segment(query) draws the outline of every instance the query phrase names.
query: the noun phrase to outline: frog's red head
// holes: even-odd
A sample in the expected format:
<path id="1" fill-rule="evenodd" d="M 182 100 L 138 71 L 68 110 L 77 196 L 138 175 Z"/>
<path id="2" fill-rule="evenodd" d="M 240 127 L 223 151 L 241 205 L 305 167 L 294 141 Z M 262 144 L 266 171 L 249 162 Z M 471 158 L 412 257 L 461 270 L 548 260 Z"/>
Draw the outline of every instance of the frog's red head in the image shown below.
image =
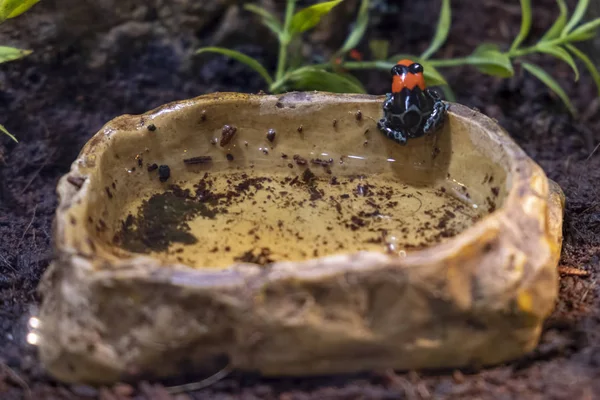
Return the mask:
<path id="1" fill-rule="evenodd" d="M 393 78 L 392 83 L 392 93 L 399 93 L 402 89 L 407 88 L 408 90 L 412 90 L 418 86 L 421 90 L 425 90 L 426 86 L 423 74 L 423 66 L 408 59 L 404 59 L 399 61 L 391 70 Z"/>

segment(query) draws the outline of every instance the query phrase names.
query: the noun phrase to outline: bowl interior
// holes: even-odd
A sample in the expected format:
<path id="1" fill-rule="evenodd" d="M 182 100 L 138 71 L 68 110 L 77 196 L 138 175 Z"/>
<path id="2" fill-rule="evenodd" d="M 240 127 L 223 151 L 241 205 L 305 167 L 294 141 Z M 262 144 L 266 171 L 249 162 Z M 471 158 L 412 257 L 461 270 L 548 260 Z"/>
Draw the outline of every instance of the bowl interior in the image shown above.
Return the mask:
<path id="1" fill-rule="evenodd" d="M 141 116 L 124 116 L 108 124 L 82 151 L 81 172 L 87 175 L 87 191 L 74 211 L 72 223 L 85 231 L 73 229 L 73 240 L 84 238 L 109 259 L 148 254 L 167 264 L 222 268 L 237 262 L 267 263 L 284 260 L 301 260 L 335 254 L 367 250 L 394 253 L 417 250 L 451 238 L 503 204 L 509 185 L 509 169 L 502 151 L 483 128 L 451 113 L 444 127 L 436 134 L 412 140 L 405 146 L 398 145 L 381 134 L 375 125 L 381 114 L 382 97 L 292 93 L 282 97 L 230 95 L 209 96 L 168 106 Z"/>

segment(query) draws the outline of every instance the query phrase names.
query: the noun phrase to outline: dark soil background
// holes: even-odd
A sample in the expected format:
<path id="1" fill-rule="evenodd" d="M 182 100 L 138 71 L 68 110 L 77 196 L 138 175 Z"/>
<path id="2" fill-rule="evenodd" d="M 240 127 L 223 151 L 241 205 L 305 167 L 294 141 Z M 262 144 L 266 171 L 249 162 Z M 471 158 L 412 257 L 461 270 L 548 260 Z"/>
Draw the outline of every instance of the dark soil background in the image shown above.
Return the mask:
<path id="1" fill-rule="evenodd" d="M 34 348 L 26 344 L 27 322 L 39 303 L 35 287 L 52 258 L 51 226 L 56 204 L 55 186 L 59 177 L 68 171 L 83 144 L 106 122 L 122 113 L 141 113 L 167 102 L 215 91 L 257 92 L 265 87 L 259 77 L 246 67 L 221 57 L 192 57 L 193 49 L 206 44 L 227 45 L 257 57 L 274 69 L 276 53 L 275 41 L 265 41 L 266 31 L 232 0 L 192 1 L 44 0 L 26 15 L 0 26 L 0 43 L 31 48 L 36 52 L 27 59 L 0 66 L 0 122 L 20 139 L 19 145 L 0 135 L 0 399 L 31 397 L 64 399 L 98 397 L 117 400 L 134 389 L 133 398 L 171 398 L 158 382 L 98 390 L 83 386 L 62 386 L 43 374 Z M 396 373 L 389 371 L 349 376 L 279 380 L 236 374 L 198 392 L 180 395 L 176 398 L 217 399 L 465 399 L 585 399 L 600 398 L 600 313 L 598 277 L 600 273 L 600 149 L 600 102 L 591 78 L 586 72 L 576 84 L 568 67 L 544 56 L 536 60 L 559 79 L 581 113 L 578 119 L 571 119 L 560 102 L 542 84 L 519 69 L 515 78 L 504 80 L 485 77 L 472 68 L 449 69 L 446 73 L 459 101 L 496 118 L 563 189 L 567 197 L 564 249 L 561 264 L 560 300 L 546 325 L 540 345 L 532 354 L 509 364 L 481 370 Z M 453 0 L 453 27 L 448 41 L 437 57 L 464 56 L 483 40 L 508 45 L 519 29 L 520 12 L 518 0 Z M 392 52 L 417 53 L 425 49 L 432 36 L 440 1 L 374 1 L 368 38 L 390 39 Z M 348 0 L 309 37 L 305 52 L 323 56 L 340 45 L 357 10 L 355 0 Z M 555 20 L 555 0 L 534 0 L 534 35 L 540 35 Z M 386 73 L 366 72 L 359 76 L 371 93 L 384 94 L 390 81 Z M 261 1 L 281 11 L 284 1 Z"/>

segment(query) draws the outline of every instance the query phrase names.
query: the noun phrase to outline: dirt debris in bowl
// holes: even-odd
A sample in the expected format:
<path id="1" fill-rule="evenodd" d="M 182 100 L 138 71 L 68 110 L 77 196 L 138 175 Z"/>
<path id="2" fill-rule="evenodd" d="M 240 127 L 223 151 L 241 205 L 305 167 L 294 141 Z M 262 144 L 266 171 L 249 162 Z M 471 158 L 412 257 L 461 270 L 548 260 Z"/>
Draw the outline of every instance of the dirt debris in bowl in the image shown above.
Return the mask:
<path id="1" fill-rule="evenodd" d="M 166 192 L 152 195 L 131 206 L 131 211 L 122 219 L 122 227 L 114 236 L 114 244 L 136 253 L 169 254 L 167 260 L 194 266 L 211 266 L 224 267 L 240 260 L 249 261 L 246 255 L 268 250 L 270 257 L 260 259 L 259 263 L 288 260 L 298 261 L 327 255 L 365 250 L 397 252 L 425 247 L 456 235 L 479 219 L 482 214 L 474 205 L 451 195 L 442 187 L 416 187 L 382 178 L 361 176 L 339 177 L 326 173 L 318 177 L 308 167 L 299 175 L 287 174 L 271 175 L 263 171 L 206 173 L 198 182 L 182 186 L 171 185 Z"/>
<path id="2" fill-rule="evenodd" d="M 181 140 L 172 134 L 157 137 L 155 133 L 136 136 L 129 145 L 125 138 L 115 137 L 120 145 L 111 146 L 104 158 L 109 159 L 103 185 L 114 186 L 117 180 L 126 181 L 127 191 L 112 189 L 109 203 L 97 203 L 89 211 L 100 226 L 96 229 L 104 245 L 117 256 L 125 252 L 151 255 L 166 263 L 184 264 L 198 268 L 209 267 L 224 268 L 238 261 L 249 262 L 246 255 L 269 251 L 268 263 L 279 261 L 296 261 L 361 251 L 372 251 L 401 255 L 440 243 L 459 234 L 502 204 L 505 194 L 505 171 L 472 146 L 470 139 L 456 134 L 452 140 L 447 130 L 412 141 L 406 146 L 397 145 L 378 132 L 376 122 L 382 106 L 373 96 L 350 96 L 350 103 L 331 103 L 336 97 L 313 93 L 295 92 L 279 97 L 261 96 L 244 105 L 245 95 L 217 94 L 205 96 L 202 112 L 188 111 L 191 121 L 201 120 L 202 130 L 182 119 L 172 127 L 149 116 L 143 117 L 160 125 L 165 133 L 178 128 Z M 150 173 L 135 170 L 142 150 Z M 234 104 L 239 109 L 235 119 L 230 116 L 227 107 L 218 104 Z M 477 174 L 465 174 L 465 165 L 479 165 Z M 126 155 L 130 145 L 133 155 L 130 163 Z M 172 106 L 166 105 L 160 113 L 164 114 Z M 290 127 L 291 113 L 297 113 Z M 457 148 L 452 150 L 451 139 Z"/>

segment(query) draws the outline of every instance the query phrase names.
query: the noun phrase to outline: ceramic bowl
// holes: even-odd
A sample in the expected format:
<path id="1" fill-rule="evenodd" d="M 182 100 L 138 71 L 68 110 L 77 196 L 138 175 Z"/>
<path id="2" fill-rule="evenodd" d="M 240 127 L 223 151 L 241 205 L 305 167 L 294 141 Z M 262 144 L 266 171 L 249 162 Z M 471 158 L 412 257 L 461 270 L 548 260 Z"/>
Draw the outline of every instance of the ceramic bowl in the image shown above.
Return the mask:
<path id="1" fill-rule="evenodd" d="M 440 132 L 398 145 L 380 133 L 375 124 L 382 114 L 382 96 L 295 92 L 280 96 L 219 93 L 170 104 L 142 115 L 122 115 L 104 126 L 86 145 L 58 186 L 59 203 L 54 230 L 56 258 L 43 278 L 39 336 L 41 360 L 51 374 L 64 381 L 102 384 L 143 377 L 166 377 L 192 371 L 224 361 L 232 368 L 274 376 L 348 373 L 382 368 L 413 369 L 490 365 L 517 358 L 536 347 L 544 318 L 551 312 L 557 297 L 557 266 L 562 240 L 563 193 L 493 120 L 460 104 L 450 104 L 448 119 Z"/>

